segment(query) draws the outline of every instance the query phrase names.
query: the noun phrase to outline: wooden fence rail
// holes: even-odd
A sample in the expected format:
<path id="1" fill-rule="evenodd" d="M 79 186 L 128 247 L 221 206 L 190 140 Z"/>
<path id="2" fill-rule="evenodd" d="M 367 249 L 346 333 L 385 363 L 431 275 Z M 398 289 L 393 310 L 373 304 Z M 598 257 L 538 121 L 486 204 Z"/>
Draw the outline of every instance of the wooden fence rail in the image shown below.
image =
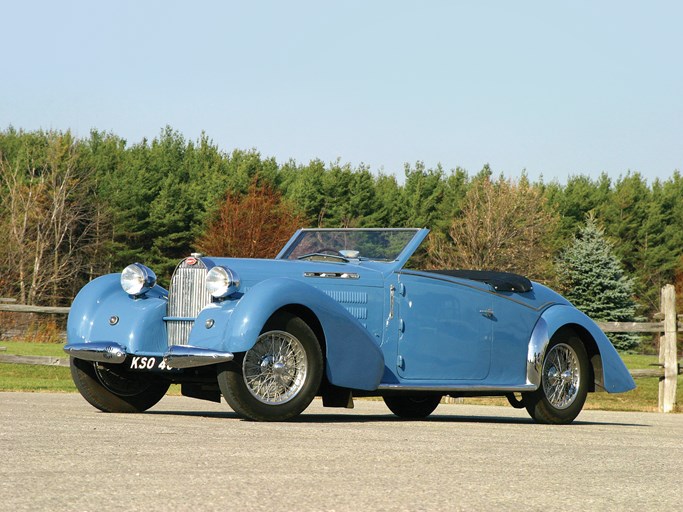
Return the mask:
<path id="1" fill-rule="evenodd" d="M 69 357 L 60 358 L 49 356 L 24 356 L 9 354 L 0 354 L 0 363 L 27 364 L 34 365 L 57 366 L 70 367 Z"/>
<path id="2" fill-rule="evenodd" d="M 602 332 L 661 333 L 660 339 L 659 368 L 631 370 L 631 374 L 634 378 L 659 377 L 659 396 L 658 407 L 660 412 L 671 412 L 675 409 L 678 376 L 682 371 L 677 359 L 677 332 L 683 332 L 683 315 L 678 316 L 676 312 L 676 302 L 675 289 L 673 285 L 665 285 L 661 291 L 661 311 L 657 316 L 663 321 L 651 322 L 596 322 Z M 0 299 L 0 311 L 30 313 L 53 314 L 68 314 L 70 307 L 56 307 L 34 306 L 15 304 L 13 299 Z M 25 364 L 40 364 L 66 366 L 70 365 L 67 358 L 60 358 L 36 356 L 16 356 L 0 354 L 0 362 L 11 362 Z"/>
<path id="3" fill-rule="evenodd" d="M 608 333 L 660 333 L 664 332 L 664 322 L 596 322 L 602 331 Z M 679 321 L 678 324 L 678 331 L 683 333 L 683 322 Z"/>
<path id="4" fill-rule="evenodd" d="M 0 301 L 0 311 L 10 312 L 25 313 L 55 314 L 68 314 L 70 310 L 70 307 L 44 306 L 40 306 L 17 304 L 5 303 L 4 301 Z"/>

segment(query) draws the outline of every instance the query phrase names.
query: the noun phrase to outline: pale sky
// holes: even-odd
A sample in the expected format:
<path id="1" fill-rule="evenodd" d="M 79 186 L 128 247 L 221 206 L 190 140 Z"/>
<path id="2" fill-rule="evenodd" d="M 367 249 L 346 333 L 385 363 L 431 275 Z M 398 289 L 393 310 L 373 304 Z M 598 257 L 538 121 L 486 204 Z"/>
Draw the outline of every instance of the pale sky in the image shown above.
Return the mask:
<path id="1" fill-rule="evenodd" d="M 421 1 L 276 1 L 226 2 L 0 0 L 0 128 L 69 130 L 85 138 L 92 128 L 112 132 L 132 143 L 157 136 L 166 124 L 193 140 L 204 131 L 224 151 L 253 148 L 284 163 L 291 158 L 303 164 L 314 158 L 368 166 L 373 170 L 403 176 L 403 163 L 421 160 L 430 168 L 439 163 L 447 170 L 460 166 L 474 174 L 487 162 L 495 172 L 517 178 L 524 168 L 530 177 L 564 181 L 570 173 L 597 176 L 604 171 L 614 178 L 630 170 L 641 172 L 649 181 L 668 178 L 676 170 L 683 170 L 683 1 Z"/>

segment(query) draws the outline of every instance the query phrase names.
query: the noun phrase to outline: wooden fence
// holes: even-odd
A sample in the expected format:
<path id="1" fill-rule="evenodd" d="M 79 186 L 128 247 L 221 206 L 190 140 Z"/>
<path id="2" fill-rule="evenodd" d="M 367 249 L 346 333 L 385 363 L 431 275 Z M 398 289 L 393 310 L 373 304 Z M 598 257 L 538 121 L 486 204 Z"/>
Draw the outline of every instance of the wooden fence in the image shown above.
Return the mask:
<path id="1" fill-rule="evenodd" d="M 660 333 L 660 344 L 659 361 L 656 368 L 650 369 L 630 370 L 633 378 L 659 377 L 659 395 L 658 408 L 660 412 L 671 412 L 675 409 L 676 399 L 678 374 L 683 373 L 677 359 L 677 332 L 683 332 L 683 315 L 678 316 L 676 310 L 676 301 L 675 286 L 666 284 L 661 291 L 661 311 L 654 317 L 660 321 L 652 322 L 596 322 L 603 332 Z M 66 314 L 70 311 L 68 307 L 52 307 L 34 306 L 15 304 L 12 299 L 0 299 L 0 311 L 20 313 Z M 68 358 L 60 358 L 37 356 L 17 356 L 0 354 L 0 362 L 68 366 Z"/>
<path id="2" fill-rule="evenodd" d="M 660 301 L 660 313 L 655 316 L 662 321 L 654 322 L 633 323 L 617 322 L 597 322 L 598 326 L 605 332 L 659 333 L 660 333 L 660 345 L 658 369 L 630 370 L 633 378 L 652 377 L 659 377 L 659 393 L 658 408 L 660 412 L 671 412 L 675 409 L 678 376 L 681 371 L 677 358 L 677 332 L 683 332 L 683 324 L 676 311 L 676 301 L 675 286 L 666 284 L 661 290 Z"/>

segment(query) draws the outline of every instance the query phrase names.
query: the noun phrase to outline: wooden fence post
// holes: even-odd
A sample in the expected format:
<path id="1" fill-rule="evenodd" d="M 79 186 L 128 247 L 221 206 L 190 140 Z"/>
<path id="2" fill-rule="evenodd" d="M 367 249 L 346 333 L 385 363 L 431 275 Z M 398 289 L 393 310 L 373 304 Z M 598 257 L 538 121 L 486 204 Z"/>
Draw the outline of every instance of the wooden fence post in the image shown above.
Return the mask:
<path id="1" fill-rule="evenodd" d="M 664 377 L 659 379 L 659 412 L 673 412 L 676 401 L 676 388 L 678 372 L 677 351 L 676 347 L 677 335 L 677 321 L 675 287 L 669 284 L 664 286 L 661 291 L 661 307 L 664 318 L 664 332 L 660 339 L 660 346 L 659 363 L 664 367 Z"/>

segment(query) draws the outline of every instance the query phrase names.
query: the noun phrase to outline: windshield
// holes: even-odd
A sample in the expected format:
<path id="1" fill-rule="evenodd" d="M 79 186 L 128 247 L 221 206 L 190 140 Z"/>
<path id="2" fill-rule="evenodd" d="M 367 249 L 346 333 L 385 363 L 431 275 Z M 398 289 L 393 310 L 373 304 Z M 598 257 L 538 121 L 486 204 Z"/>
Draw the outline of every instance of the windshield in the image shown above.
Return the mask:
<path id="1" fill-rule="evenodd" d="M 285 259 L 301 259 L 308 256 L 317 255 L 325 255 L 342 260 L 350 260 L 355 259 L 381 261 L 394 261 L 405 247 L 417 233 L 418 229 L 312 229 L 301 231 L 282 256 Z"/>

